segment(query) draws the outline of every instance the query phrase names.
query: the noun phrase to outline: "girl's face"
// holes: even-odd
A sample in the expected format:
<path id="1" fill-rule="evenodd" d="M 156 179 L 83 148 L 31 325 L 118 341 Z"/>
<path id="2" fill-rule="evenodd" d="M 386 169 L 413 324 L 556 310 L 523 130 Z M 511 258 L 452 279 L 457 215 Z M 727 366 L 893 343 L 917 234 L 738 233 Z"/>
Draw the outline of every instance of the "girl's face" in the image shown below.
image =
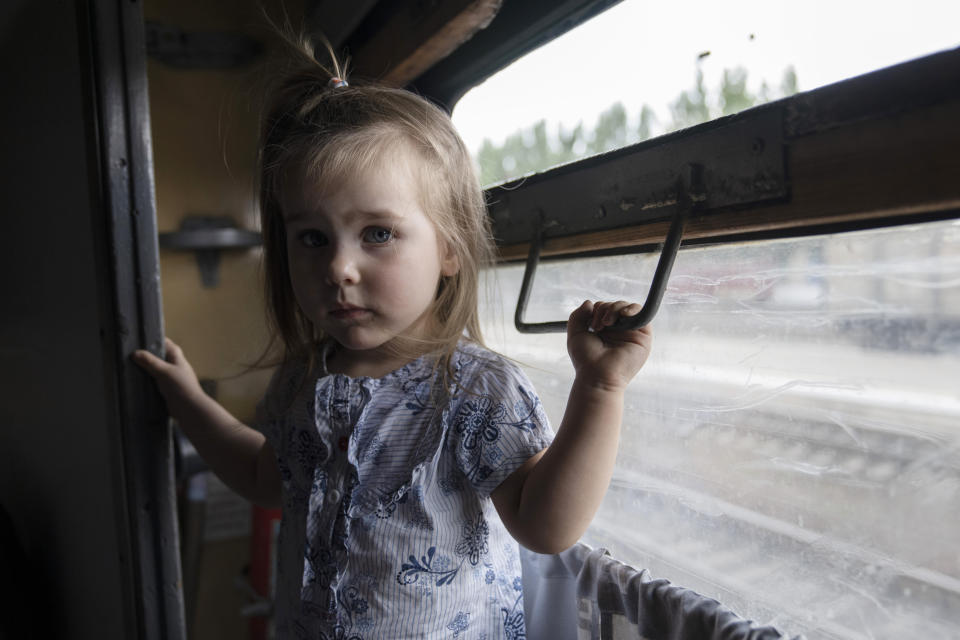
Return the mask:
<path id="1" fill-rule="evenodd" d="M 353 375 L 382 375 L 402 365 L 386 346 L 397 336 L 421 337 L 429 322 L 427 311 L 435 297 L 440 277 L 457 273 L 457 258 L 441 244 L 434 225 L 420 203 L 417 177 L 410 164 L 420 161 L 409 151 L 387 152 L 374 167 L 353 173 L 346 181 L 322 192 L 305 179 L 289 180 L 281 196 L 292 288 L 301 309 L 319 329 L 342 345 L 328 365 L 332 370 Z"/>

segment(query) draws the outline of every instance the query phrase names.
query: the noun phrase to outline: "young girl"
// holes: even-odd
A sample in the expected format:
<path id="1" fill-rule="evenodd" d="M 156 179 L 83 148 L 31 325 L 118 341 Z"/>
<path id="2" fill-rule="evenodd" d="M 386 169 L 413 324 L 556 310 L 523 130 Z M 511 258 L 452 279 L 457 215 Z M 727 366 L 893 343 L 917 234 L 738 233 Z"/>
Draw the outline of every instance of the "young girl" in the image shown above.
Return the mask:
<path id="1" fill-rule="evenodd" d="M 606 330 L 619 316 L 639 313 L 637 304 L 585 302 L 570 315 L 567 344 L 577 374 L 555 439 L 529 380 L 514 364 L 482 346 L 477 310 L 478 270 L 491 262 L 492 242 L 483 197 L 468 153 L 446 113 L 410 92 L 377 86 L 348 86 L 337 67 L 327 73 L 311 58 L 279 80 L 263 124 L 259 173 L 266 294 L 271 319 L 285 354 L 260 407 L 256 430 L 240 423 L 201 390 L 196 376 L 180 349 L 168 339 L 166 361 L 140 350 L 133 358 L 154 377 L 171 413 L 211 468 L 233 489 L 259 505 L 282 506 L 275 618 L 279 638 L 524 638 L 523 608 L 517 542 L 536 552 L 557 553 L 577 541 L 593 516 L 609 483 L 617 447 L 625 387 L 648 358 L 650 332 Z"/>

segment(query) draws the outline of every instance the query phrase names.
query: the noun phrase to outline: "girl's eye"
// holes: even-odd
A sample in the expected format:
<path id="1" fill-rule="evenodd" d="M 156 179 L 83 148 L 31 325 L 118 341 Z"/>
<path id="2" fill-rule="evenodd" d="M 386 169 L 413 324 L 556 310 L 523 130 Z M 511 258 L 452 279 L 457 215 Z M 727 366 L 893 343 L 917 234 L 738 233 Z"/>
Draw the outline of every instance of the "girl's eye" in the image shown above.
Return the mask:
<path id="1" fill-rule="evenodd" d="M 384 244 L 393 239 L 393 232 L 391 229 L 380 227 L 373 227 L 365 230 L 363 237 L 364 241 L 375 244 Z"/>
<path id="2" fill-rule="evenodd" d="M 299 233 L 299 240 L 304 247 L 315 248 L 326 246 L 328 243 L 326 236 L 321 232 L 314 230 L 307 230 Z"/>

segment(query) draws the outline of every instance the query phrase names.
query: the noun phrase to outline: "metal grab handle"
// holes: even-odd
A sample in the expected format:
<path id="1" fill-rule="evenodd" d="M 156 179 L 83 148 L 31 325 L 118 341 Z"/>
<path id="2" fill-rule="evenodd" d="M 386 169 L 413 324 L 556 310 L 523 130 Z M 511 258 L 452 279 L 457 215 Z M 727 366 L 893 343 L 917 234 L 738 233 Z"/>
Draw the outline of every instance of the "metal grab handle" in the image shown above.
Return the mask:
<path id="1" fill-rule="evenodd" d="M 687 217 L 705 197 L 702 187 L 702 165 L 690 164 L 687 185 L 682 178 L 678 183 L 677 211 L 672 219 L 650 287 L 646 300 L 640 312 L 634 316 L 622 317 L 605 330 L 628 330 L 641 328 L 650 322 L 658 311 L 681 241 Z M 526 265 L 514 319 L 517 330 L 522 333 L 548 333 L 565 332 L 567 328 L 567 321 L 553 321 L 538 323 L 527 323 L 523 320 L 534 276 L 539 260 L 542 241 L 542 228 L 539 224 L 533 237 Z"/>

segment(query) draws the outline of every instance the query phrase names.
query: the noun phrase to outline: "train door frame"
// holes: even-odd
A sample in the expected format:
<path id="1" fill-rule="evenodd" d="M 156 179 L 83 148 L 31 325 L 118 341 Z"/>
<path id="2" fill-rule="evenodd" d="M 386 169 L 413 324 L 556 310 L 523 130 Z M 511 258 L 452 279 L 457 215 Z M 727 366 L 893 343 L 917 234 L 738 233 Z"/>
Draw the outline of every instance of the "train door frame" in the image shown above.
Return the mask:
<path id="1" fill-rule="evenodd" d="M 57 6 L 19 1 L 4 9 L 4 79 L 11 91 L 2 108 L 6 143 L 2 168 L 7 225 L 2 248 L 2 293 L 6 304 L 0 341 L 4 357 L 3 429 L 0 433 L 0 502 L 11 517 L 26 558 L 27 579 L 15 586 L 28 604 L 17 637 L 108 637 L 173 639 L 184 638 L 170 432 L 161 400 L 150 380 L 128 359 L 134 348 L 162 346 L 152 167 L 141 4 L 124 0 L 87 0 Z"/>

